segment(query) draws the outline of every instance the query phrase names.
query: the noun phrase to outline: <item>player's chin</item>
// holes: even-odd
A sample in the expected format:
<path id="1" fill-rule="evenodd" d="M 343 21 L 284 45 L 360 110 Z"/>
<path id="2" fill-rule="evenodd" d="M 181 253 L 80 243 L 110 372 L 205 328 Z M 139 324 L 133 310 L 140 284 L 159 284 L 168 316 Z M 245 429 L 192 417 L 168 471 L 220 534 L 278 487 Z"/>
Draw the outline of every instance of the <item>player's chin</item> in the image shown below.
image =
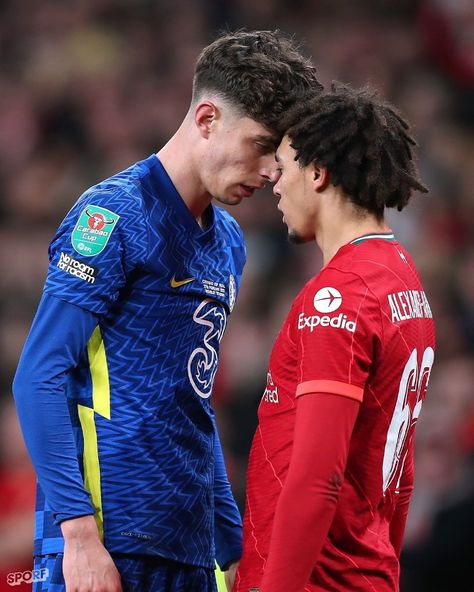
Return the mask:
<path id="1" fill-rule="evenodd" d="M 242 196 L 234 194 L 218 197 L 214 198 L 219 202 L 223 204 L 231 206 L 240 204 L 243 198 Z"/>
<path id="2" fill-rule="evenodd" d="M 288 241 L 292 244 L 302 244 L 308 242 L 310 239 L 303 236 L 296 231 L 291 229 L 288 229 L 288 236 L 287 234 Z"/>

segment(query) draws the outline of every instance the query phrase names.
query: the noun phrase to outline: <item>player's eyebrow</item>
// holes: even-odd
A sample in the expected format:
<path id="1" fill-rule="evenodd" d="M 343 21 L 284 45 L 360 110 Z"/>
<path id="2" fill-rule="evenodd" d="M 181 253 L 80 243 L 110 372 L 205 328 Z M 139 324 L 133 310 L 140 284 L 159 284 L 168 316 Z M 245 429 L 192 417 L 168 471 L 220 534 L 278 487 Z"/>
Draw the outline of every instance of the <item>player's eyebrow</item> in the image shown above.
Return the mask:
<path id="1" fill-rule="evenodd" d="M 271 135 L 258 134 L 254 138 L 254 140 L 265 144 L 272 148 L 273 150 L 277 150 L 276 149 L 279 144 L 279 138 L 275 136 Z"/>

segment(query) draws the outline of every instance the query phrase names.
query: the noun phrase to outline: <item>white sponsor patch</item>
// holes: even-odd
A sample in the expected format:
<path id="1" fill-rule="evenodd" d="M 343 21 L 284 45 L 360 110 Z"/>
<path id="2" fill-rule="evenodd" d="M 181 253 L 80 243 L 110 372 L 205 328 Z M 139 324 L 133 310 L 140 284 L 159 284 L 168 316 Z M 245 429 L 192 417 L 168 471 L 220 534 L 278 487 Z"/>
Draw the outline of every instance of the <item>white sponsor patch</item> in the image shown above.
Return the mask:
<path id="1" fill-rule="evenodd" d="M 316 310 L 321 313 L 330 313 L 335 311 L 341 306 L 342 302 L 342 297 L 340 292 L 336 289 L 332 287 L 323 287 L 315 294 L 313 302 Z"/>
<path id="2" fill-rule="evenodd" d="M 63 271 L 90 284 L 94 284 L 96 276 L 98 275 L 98 268 L 92 266 L 84 263 L 77 259 L 61 251 L 57 267 Z"/>

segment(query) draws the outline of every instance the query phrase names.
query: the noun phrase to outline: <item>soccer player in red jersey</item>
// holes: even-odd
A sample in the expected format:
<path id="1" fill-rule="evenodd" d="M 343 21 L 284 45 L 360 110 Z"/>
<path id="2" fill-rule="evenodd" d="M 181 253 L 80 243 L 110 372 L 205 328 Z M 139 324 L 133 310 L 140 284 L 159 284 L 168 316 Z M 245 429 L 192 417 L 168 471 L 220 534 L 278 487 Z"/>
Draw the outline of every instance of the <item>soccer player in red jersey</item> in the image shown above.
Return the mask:
<path id="1" fill-rule="evenodd" d="M 333 87 L 289 113 L 287 132 L 276 153 L 282 174 L 274 189 L 291 239 L 296 242 L 315 240 L 323 254 L 324 266 L 300 291 L 277 338 L 271 354 L 266 388 L 259 409 L 259 422 L 252 446 L 247 477 L 247 497 L 244 521 L 244 551 L 234 584 L 234 592 L 393 592 L 399 590 L 399 559 L 410 498 L 413 488 L 413 432 L 421 410 L 434 358 L 435 334 L 431 310 L 413 262 L 384 221 L 385 207 L 404 208 L 414 190 L 427 191 L 418 179 L 409 127 L 396 110 L 366 90 L 355 91 L 341 84 Z"/>

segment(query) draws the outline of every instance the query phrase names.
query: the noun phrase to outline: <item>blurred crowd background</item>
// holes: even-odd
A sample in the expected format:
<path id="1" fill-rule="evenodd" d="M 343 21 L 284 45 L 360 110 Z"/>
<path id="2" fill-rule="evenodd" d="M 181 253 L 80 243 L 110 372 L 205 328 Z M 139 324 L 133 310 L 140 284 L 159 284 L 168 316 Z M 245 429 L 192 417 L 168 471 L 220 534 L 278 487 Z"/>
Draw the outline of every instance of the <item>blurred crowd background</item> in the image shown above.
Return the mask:
<path id="1" fill-rule="evenodd" d="M 199 52 L 222 28 L 279 28 L 302 41 L 305 53 L 312 56 L 325 85 L 336 79 L 357 85 L 371 84 L 398 106 L 411 123 L 419 143 L 420 174 L 431 190 L 428 196 L 416 195 L 405 212 L 389 214 L 390 223 L 400 241 L 410 250 L 422 277 L 436 317 L 438 348 L 427 397 L 417 429 L 416 488 L 410 511 L 402 561 L 402 592 L 472 591 L 471 567 L 474 555 L 474 96 L 474 4 L 469 0 L 165 0 L 0 0 L 0 357 L 1 361 L 0 434 L 0 592 L 13 589 L 6 582 L 6 573 L 30 569 L 35 477 L 22 444 L 11 396 L 12 377 L 40 296 L 48 264 L 47 247 L 60 221 L 80 194 L 90 185 L 157 151 L 174 131 L 188 109 L 194 61 Z M 256 410 L 264 388 L 269 350 L 291 302 L 306 280 L 319 271 L 322 262 L 315 245 L 293 246 L 286 242 L 286 232 L 269 189 L 231 211 L 244 228 L 248 250 L 248 261 L 240 297 L 223 340 L 223 352 L 214 398 L 230 477 L 238 503 L 243 511 L 247 456 L 256 421 Z"/>

